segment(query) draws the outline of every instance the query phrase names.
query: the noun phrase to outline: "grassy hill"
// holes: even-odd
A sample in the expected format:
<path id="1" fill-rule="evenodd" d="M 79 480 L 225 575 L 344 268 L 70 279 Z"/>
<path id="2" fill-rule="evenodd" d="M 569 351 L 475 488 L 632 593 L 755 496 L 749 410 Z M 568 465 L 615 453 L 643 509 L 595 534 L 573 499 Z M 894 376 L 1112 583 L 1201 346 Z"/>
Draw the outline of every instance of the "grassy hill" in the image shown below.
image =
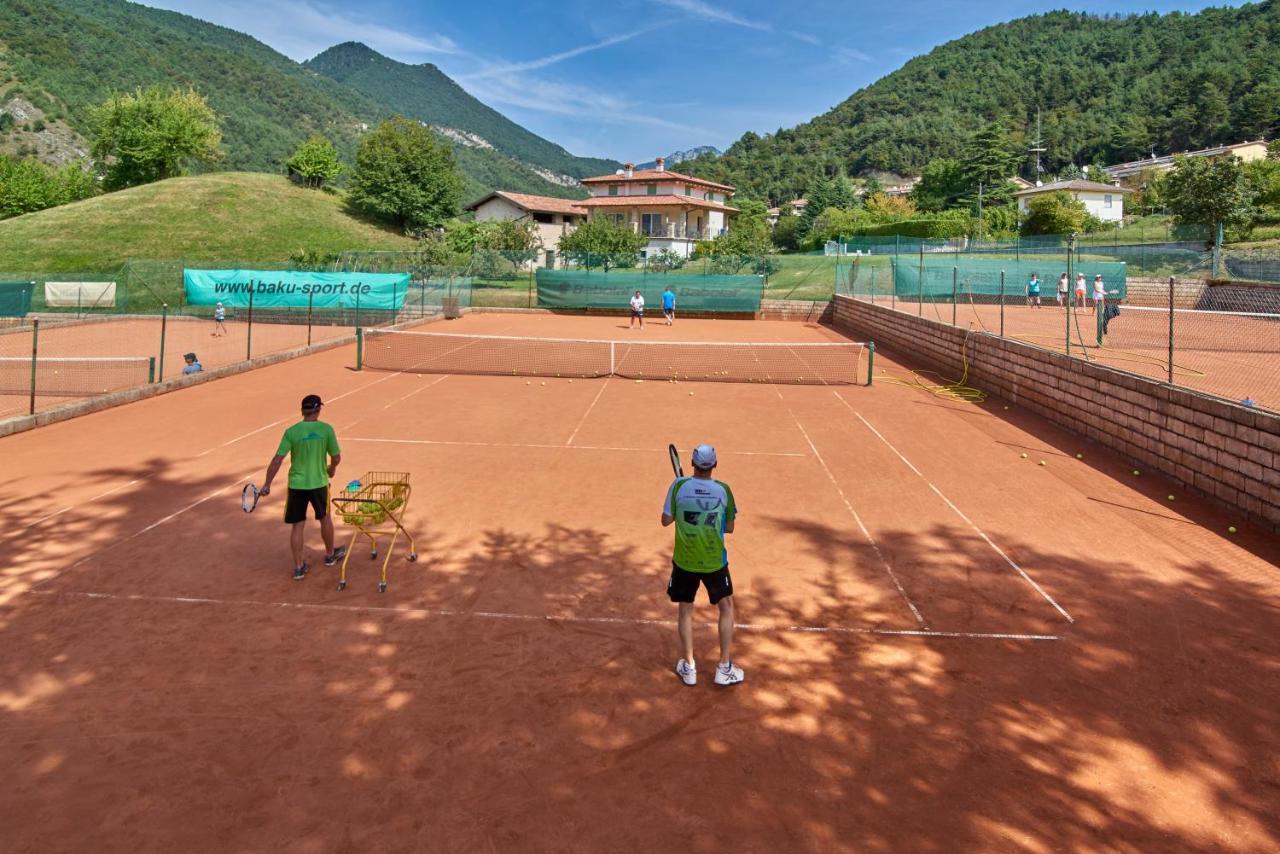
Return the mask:
<path id="1" fill-rule="evenodd" d="M 523 129 L 468 96 L 435 68 L 432 83 L 443 95 L 421 92 L 387 103 L 296 62 L 247 35 L 184 15 L 118 0 L 3 0 L 0 4 L 0 103 L 19 95 L 39 109 L 50 125 L 47 134 L 72 132 L 89 135 L 89 108 L 116 92 L 155 84 L 192 86 L 205 95 L 222 120 L 224 160 L 216 167 L 279 173 L 292 151 L 313 132 L 332 138 L 346 161 L 351 164 L 363 125 L 371 125 L 396 112 L 436 124 L 469 130 L 467 114 L 487 117 L 487 131 L 502 126 L 501 138 L 521 141 L 513 147 L 552 171 L 596 171 L 592 160 L 580 160 Z M 496 189 L 569 196 L 581 194 L 549 180 L 502 151 L 462 146 L 452 141 L 469 198 Z M 457 114 L 428 118 L 414 113 L 437 98 L 445 98 Z M 22 141 L 46 154 L 39 134 L 27 134 Z M 400 65 L 369 51 L 381 63 Z M 545 153 L 546 165 L 537 161 Z"/>
<path id="2" fill-rule="evenodd" d="M 1005 124 L 1023 149 L 1034 134 L 1037 109 L 1041 109 L 1047 168 L 1052 171 L 1066 164 L 1111 163 L 1166 153 L 1274 135 L 1280 130 L 1280 4 L 1273 1 L 1230 8 L 1210 8 L 1196 14 L 1097 16 L 1063 11 L 1025 18 L 987 28 L 943 45 L 859 91 L 827 113 L 807 123 L 762 136 L 748 132 L 720 157 L 701 157 L 682 165 L 682 170 L 736 185 L 744 196 L 779 201 L 804 195 L 816 177 L 842 169 L 851 175 L 877 170 L 916 175 L 930 159 L 957 156 L 970 133 L 991 120 Z"/>
<path id="3" fill-rule="evenodd" d="M 617 162 L 595 158 L 576 157 L 561 147 L 530 132 L 476 99 L 432 64 L 408 65 L 381 55 L 361 43 L 349 42 L 332 47 L 304 63 L 305 67 L 345 85 L 390 110 L 435 126 L 457 129 L 480 136 L 500 152 L 521 162 L 577 178 L 610 173 L 621 165 Z"/>
<path id="4" fill-rule="evenodd" d="M 340 195 L 299 188 L 281 176 L 252 173 L 223 173 L 167 180 L 7 220 L 0 223 L 0 279 L 31 272 L 61 273 L 113 271 L 130 258 L 163 259 L 226 263 L 281 264 L 298 248 L 324 252 L 358 249 L 398 249 L 413 245 L 411 240 L 346 212 Z"/>

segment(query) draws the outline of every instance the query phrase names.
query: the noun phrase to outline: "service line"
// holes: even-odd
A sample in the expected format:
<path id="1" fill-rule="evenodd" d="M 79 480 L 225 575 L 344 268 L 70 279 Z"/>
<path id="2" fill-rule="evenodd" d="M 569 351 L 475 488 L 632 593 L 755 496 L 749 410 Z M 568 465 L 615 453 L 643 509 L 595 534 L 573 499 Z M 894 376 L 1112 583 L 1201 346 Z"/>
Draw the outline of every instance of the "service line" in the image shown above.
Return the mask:
<path id="1" fill-rule="evenodd" d="M 1065 619 L 1071 623 L 1075 622 L 1073 617 L 1049 594 L 1015 561 L 964 513 L 878 430 L 871 423 L 852 407 L 838 391 L 833 391 L 836 397 L 885 445 L 896 454 L 909 469 L 924 481 L 933 492 L 958 516 L 974 531 L 1028 584 Z"/>
<path id="2" fill-rule="evenodd" d="M 420 617 L 461 618 L 519 622 L 675 627 L 676 621 L 648 618 L 536 614 L 481 610 L 435 609 L 410 606 L 341 605 L 337 604 L 225 599 L 189 596 L 157 596 L 134 594 L 117 594 L 81 591 L 57 591 L 33 590 L 28 592 L 44 595 L 133 602 L 186 604 L 383 614 Z M 921 629 L 892 629 L 871 627 L 806 625 L 800 624 L 744 622 L 735 624 L 736 629 L 749 632 L 857 635 L 974 640 L 1025 641 L 1061 641 L 1063 636 L 1052 634 L 1001 632 L 969 632 Z M 714 623 L 703 623 L 702 628 L 713 628 Z"/>
<path id="3" fill-rule="evenodd" d="M 604 383 L 596 394 L 566 442 L 566 446 L 572 445 L 574 439 L 584 424 L 587 418 L 606 389 L 612 376 L 606 378 Z"/>
<path id="4" fill-rule="evenodd" d="M 666 448 L 650 448 L 531 443 L 480 442 L 476 441 L 361 437 L 344 437 L 342 442 L 360 442 L 402 444 L 502 448 L 607 451 L 611 452 L 644 453 L 663 453 Z M 722 451 L 725 455 L 802 458 L 810 455 L 796 452 L 742 451 Z"/>

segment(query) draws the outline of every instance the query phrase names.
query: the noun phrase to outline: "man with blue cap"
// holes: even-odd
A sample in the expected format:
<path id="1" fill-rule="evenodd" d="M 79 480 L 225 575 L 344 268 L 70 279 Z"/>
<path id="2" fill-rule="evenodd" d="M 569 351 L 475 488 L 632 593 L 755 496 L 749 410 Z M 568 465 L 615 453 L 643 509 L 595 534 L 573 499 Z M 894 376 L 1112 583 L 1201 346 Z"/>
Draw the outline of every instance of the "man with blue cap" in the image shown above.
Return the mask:
<path id="1" fill-rule="evenodd" d="M 661 522 L 664 527 L 676 524 L 672 572 L 668 586 L 668 597 L 678 605 L 678 633 L 683 655 L 676 665 L 676 673 L 686 685 L 695 685 L 697 677 L 693 648 L 693 605 L 699 585 L 705 586 L 711 603 L 719 608 L 720 659 L 713 678 L 716 685 L 732 685 L 744 681 L 743 670 L 733 664 L 730 653 L 734 627 L 733 591 L 723 535 L 733 532 L 737 509 L 731 489 L 727 484 L 711 477 L 718 460 L 712 445 L 701 444 L 692 453 L 693 477 L 678 477 L 669 488 L 662 511 Z"/>

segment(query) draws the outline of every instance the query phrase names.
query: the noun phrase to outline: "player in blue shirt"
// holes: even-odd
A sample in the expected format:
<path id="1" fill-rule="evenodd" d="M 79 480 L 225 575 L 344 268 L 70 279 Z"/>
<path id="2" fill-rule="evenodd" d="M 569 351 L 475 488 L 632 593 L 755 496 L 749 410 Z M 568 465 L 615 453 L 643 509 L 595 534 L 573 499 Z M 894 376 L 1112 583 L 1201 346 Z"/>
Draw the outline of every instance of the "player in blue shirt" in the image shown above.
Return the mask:
<path id="1" fill-rule="evenodd" d="M 667 286 L 662 295 L 662 309 L 668 326 L 672 325 L 674 321 L 674 313 L 676 296 L 670 286 Z"/>

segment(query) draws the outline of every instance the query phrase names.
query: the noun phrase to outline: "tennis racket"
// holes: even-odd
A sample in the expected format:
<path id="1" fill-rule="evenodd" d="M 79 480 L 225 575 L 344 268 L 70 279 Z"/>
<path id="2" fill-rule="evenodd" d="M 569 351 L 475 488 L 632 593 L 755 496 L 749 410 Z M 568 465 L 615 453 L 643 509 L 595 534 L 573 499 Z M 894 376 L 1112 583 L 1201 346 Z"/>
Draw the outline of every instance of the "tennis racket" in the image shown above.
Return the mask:
<path id="1" fill-rule="evenodd" d="M 679 454 L 674 444 L 669 444 L 669 454 L 670 460 L 675 476 L 679 478 L 684 476 Z"/>
<path id="2" fill-rule="evenodd" d="M 257 486 L 253 484 L 246 484 L 242 491 L 242 510 L 246 513 L 252 513 L 256 507 L 260 496 L 260 492 Z"/>

